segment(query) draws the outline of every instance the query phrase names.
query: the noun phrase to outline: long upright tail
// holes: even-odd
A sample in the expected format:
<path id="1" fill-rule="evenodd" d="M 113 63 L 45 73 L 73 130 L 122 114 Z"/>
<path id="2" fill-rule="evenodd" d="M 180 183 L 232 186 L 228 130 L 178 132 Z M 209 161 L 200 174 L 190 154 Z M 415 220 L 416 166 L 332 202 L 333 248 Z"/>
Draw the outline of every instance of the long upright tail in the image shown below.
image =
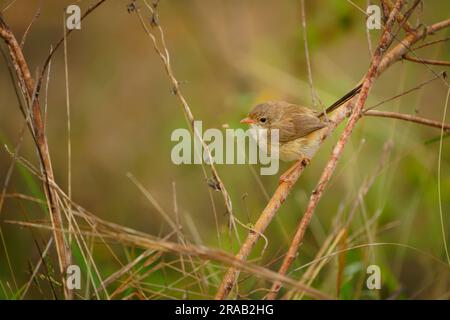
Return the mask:
<path id="1" fill-rule="evenodd" d="M 360 83 L 353 89 L 346 94 L 326 109 L 325 111 L 321 112 L 319 116 L 322 116 L 331 112 L 348 101 L 360 92 L 362 85 L 362 83 Z"/>

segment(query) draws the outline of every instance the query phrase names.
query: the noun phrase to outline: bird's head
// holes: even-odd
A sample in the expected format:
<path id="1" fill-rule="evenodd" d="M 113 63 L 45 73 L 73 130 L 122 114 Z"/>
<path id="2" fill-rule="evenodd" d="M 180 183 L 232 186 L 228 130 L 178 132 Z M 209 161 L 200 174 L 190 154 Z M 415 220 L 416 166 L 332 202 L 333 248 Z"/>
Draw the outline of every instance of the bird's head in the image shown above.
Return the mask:
<path id="1" fill-rule="evenodd" d="M 248 124 L 253 127 L 254 126 L 261 128 L 269 129 L 280 120 L 280 111 L 276 103 L 271 102 L 262 103 L 257 105 L 249 112 L 248 116 L 239 122 L 242 123 Z"/>

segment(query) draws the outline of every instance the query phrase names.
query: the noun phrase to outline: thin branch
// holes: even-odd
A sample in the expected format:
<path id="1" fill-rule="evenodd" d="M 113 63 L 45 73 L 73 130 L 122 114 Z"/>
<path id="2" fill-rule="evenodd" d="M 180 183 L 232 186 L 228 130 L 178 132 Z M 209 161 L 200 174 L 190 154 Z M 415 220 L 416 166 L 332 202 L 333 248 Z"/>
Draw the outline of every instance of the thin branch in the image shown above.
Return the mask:
<path id="1" fill-rule="evenodd" d="M 129 6 L 131 11 L 135 11 L 144 30 L 151 40 L 154 48 L 156 52 L 162 61 L 167 75 L 172 85 L 172 91 L 179 100 L 186 118 L 189 124 L 189 128 L 200 142 L 211 160 L 212 158 L 209 148 L 205 143 L 200 133 L 194 124 L 195 119 L 187 101 L 181 91 L 180 83 L 174 75 L 170 61 L 170 56 L 165 41 L 164 32 L 161 26 L 157 21 L 155 7 L 150 6 L 144 1 L 153 15 L 151 20 L 152 26 L 158 29 L 159 37 L 161 44 L 159 45 L 155 34 L 148 28 L 143 19 L 139 8 L 137 8 L 133 0 Z M 236 226 L 234 214 L 233 216 L 232 202 L 228 192 L 222 180 L 219 175 L 215 166 L 212 161 L 210 164 L 211 171 L 214 181 L 217 185 L 217 189 L 221 192 L 227 211 L 230 216 L 230 222 L 235 232 L 237 240 L 239 241 L 239 237 Z M 203 165 L 202 166 L 206 179 L 207 175 Z"/>
<path id="2" fill-rule="evenodd" d="M 25 200 L 37 203 L 42 205 L 46 205 L 46 202 L 43 200 L 37 197 L 30 196 L 25 194 L 17 193 L 6 193 L 1 196 L 4 198 L 13 198 Z"/>
<path id="3" fill-rule="evenodd" d="M 450 36 L 442 39 L 440 39 L 433 41 L 427 42 L 419 46 L 415 47 L 412 49 L 413 51 L 426 47 L 430 46 L 437 43 L 444 42 L 450 40 Z"/>
<path id="4" fill-rule="evenodd" d="M 383 19 L 383 25 L 385 24 L 388 18 L 389 14 L 390 11 L 388 6 L 386 2 L 386 0 L 380 0 L 381 5 L 382 9 Z"/>
<path id="5" fill-rule="evenodd" d="M 415 86 L 414 87 L 402 92 L 399 94 L 393 96 L 371 106 L 365 109 L 366 111 L 371 110 L 375 108 L 388 102 L 392 101 L 408 94 L 417 90 L 430 83 L 438 78 L 446 78 L 446 73 L 444 72 L 439 73 L 441 74 L 436 75 L 432 78 L 425 81 Z"/>
<path id="6" fill-rule="evenodd" d="M 1 11 L 1 13 L 3 13 L 7 11 L 10 7 L 12 7 L 17 0 L 12 0 L 11 2 L 4 7 Z"/>
<path id="7" fill-rule="evenodd" d="M 27 293 L 31 285 L 39 270 L 41 265 L 44 264 L 45 266 L 45 258 L 50 247 L 53 241 L 53 238 L 50 238 L 44 250 L 41 255 L 39 260 L 36 266 L 33 271 L 33 272 L 24 289 L 21 295 L 21 300 L 23 300 Z"/>
<path id="8" fill-rule="evenodd" d="M 443 66 L 450 66 L 450 61 L 433 60 L 429 59 L 418 59 L 409 55 L 404 55 L 403 58 L 405 60 L 422 64 L 438 65 Z"/>
<path id="9" fill-rule="evenodd" d="M 450 131 L 450 124 L 442 123 L 438 121 L 412 115 L 386 111 L 368 110 L 363 111 L 364 116 L 380 117 L 398 119 L 428 126 L 444 130 L 446 132 Z"/>
<path id="10" fill-rule="evenodd" d="M 37 96 L 39 96 L 40 91 L 43 79 L 46 71 L 53 56 L 59 48 L 63 43 L 65 38 L 66 38 L 71 34 L 73 30 L 77 30 L 75 29 L 70 29 L 65 32 L 65 33 L 51 50 L 49 54 L 44 62 L 43 66 L 39 75 L 37 78 L 36 93 Z M 99 1 L 88 8 L 83 14 L 80 19 L 80 21 L 82 21 L 91 13 L 107 0 L 99 0 Z"/>
<path id="11" fill-rule="evenodd" d="M 303 38 L 305 55 L 306 62 L 308 74 L 308 80 L 311 92 L 312 102 L 313 106 L 316 108 L 320 100 L 315 89 L 313 85 L 313 82 L 311 66 L 309 54 L 308 43 L 307 39 L 306 18 L 304 0 L 300 0 L 301 8 L 301 18 L 303 34 Z"/>
<path id="12" fill-rule="evenodd" d="M 447 238 L 445 228 L 443 213 L 442 199 L 441 184 L 441 174 L 442 170 L 441 169 L 442 158 L 443 140 L 444 130 L 444 126 L 442 123 L 441 129 L 439 149 L 438 162 L 438 180 L 437 187 L 438 191 L 439 213 L 441 228 L 442 237 L 448 265 L 450 266 L 450 258 L 449 251 L 447 243 Z M 450 87 L 447 91 L 446 99 L 442 119 L 444 123 L 447 112 L 449 102 L 450 94 Z"/>
<path id="13" fill-rule="evenodd" d="M 211 260 L 234 266 L 253 274 L 257 274 L 270 281 L 279 281 L 288 286 L 300 291 L 304 291 L 311 297 L 317 299 L 330 299 L 331 297 L 316 289 L 306 286 L 291 278 L 279 274 L 264 267 L 259 266 L 246 262 L 242 262 L 223 250 L 213 249 L 204 246 L 188 244 L 187 246 L 157 238 L 153 239 L 146 234 L 136 235 L 140 233 L 130 228 L 123 229 L 121 226 L 115 226 L 119 229 L 106 230 L 102 230 L 102 234 L 80 230 L 79 233 L 86 236 L 98 237 L 100 236 L 107 239 L 119 241 L 130 246 L 154 250 L 161 252 L 170 252 L 177 253 L 189 256 L 196 256 L 203 260 Z M 6 223 L 29 227 L 39 228 L 43 230 L 50 230 L 53 228 L 45 224 L 21 221 L 17 221 L 5 220 Z M 97 219 L 98 223 L 101 221 L 107 225 L 113 225 L 111 223 Z M 68 229 L 64 229 L 60 232 L 68 233 Z"/>
<path id="14" fill-rule="evenodd" d="M 434 25 L 430 28 L 422 28 L 422 31 L 418 31 L 419 27 L 418 27 L 411 32 L 407 32 L 415 41 L 416 37 L 416 34 L 421 34 L 423 39 L 426 35 L 431 34 L 435 31 L 445 26 L 446 20 L 443 21 Z M 410 48 L 410 43 L 401 41 L 397 38 L 397 34 L 398 34 L 401 28 L 401 26 L 393 36 L 393 38 L 397 40 L 405 49 L 404 55 L 408 51 L 418 59 L 421 60 L 419 56 Z M 416 7 L 423 2 L 419 0 L 416 0 L 412 7 L 405 13 L 404 17 L 405 19 L 409 18 L 412 13 Z M 358 6 L 350 0 L 346 0 L 357 8 L 367 16 L 363 9 Z M 381 0 L 383 7 L 384 12 L 389 12 L 386 4 L 386 0 Z M 436 72 L 432 69 L 426 64 L 424 64 L 432 73 L 436 75 Z M 397 19 L 400 25 L 404 19 Z M 380 68 L 380 73 L 385 67 L 383 64 Z M 448 83 L 444 80 L 443 81 L 448 87 Z M 434 26 L 438 29 L 433 30 Z M 443 23 L 443 26 L 437 25 Z M 420 6 L 421 9 L 424 6 Z"/>
<path id="15" fill-rule="evenodd" d="M 304 169 L 308 163 L 303 161 L 301 165 L 294 164 L 295 168 L 289 177 L 289 182 L 281 182 L 255 224 L 254 229 L 260 233 L 250 232 L 247 237 L 236 256 L 237 259 L 246 260 L 259 238 L 259 234 L 264 232 L 283 202 L 285 201 L 290 191 L 293 187 Z M 450 24 L 450 18 L 432 25 L 420 32 L 408 35 L 396 46 L 387 53 L 381 61 L 377 71 L 377 77 L 393 64 L 401 59 L 403 55 L 409 50 L 411 46 L 424 38 L 427 34 L 436 32 L 449 26 Z M 233 287 L 240 271 L 236 268 L 230 268 L 227 272 L 216 295 L 216 299 L 223 299 L 227 297 Z M 333 132 L 337 125 L 345 119 L 347 111 L 351 108 L 351 103 L 347 103 L 332 116 L 332 125 L 329 131 L 323 133 L 322 140 L 325 140 L 327 136 Z"/>
<path id="16" fill-rule="evenodd" d="M 20 43 L 20 47 L 23 48 L 28 35 L 29 31 L 34 23 L 39 17 L 41 12 L 41 8 L 39 6 L 36 12 L 28 26 L 25 31 L 23 35 Z"/>
<path id="17" fill-rule="evenodd" d="M 318 183 L 311 195 L 308 205 L 302 218 L 286 255 L 278 272 L 278 273 L 284 276 L 297 256 L 297 251 L 313 215 L 326 187 L 332 176 L 345 147 L 358 121 L 362 116 L 363 107 L 368 97 L 369 92 L 378 73 L 378 69 L 381 62 L 383 54 L 391 43 L 393 39 L 391 31 L 399 11 L 403 5 L 405 0 L 397 0 L 395 5 L 390 14 L 384 30 L 371 62 L 368 72 L 364 78 L 360 94 L 358 95 L 350 118 L 342 134 L 334 148 L 329 160 L 323 171 Z M 281 284 L 275 282 L 272 286 L 271 291 L 268 296 L 268 299 L 275 299 L 280 288 Z"/>
<path id="18" fill-rule="evenodd" d="M 412 45 L 423 39 L 428 35 L 436 32 L 450 26 L 450 18 L 431 25 L 417 32 L 409 34 L 398 44 L 385 55 L 378 69 L 378 75 L 380 74 L 393 64 L 398 61 L 406 54 L 411 50 Z"/>
<path id="19" fill-rule="evenodd" d="M 410 24 L 409 23 L 408 21 L 412 14 L 414 12 L 418 5 L 422 5 L 424 1 L 420 0 L 415 0 L 415 1 L 411 7 L 405 12 L 402 17 L 402 22 L 400 22 L 400 26 L 404 28 L 406 24 Z M 411 26 L 408 27 L 410 27 L 409 31 L 406 28 L 405 31 L 407 32 L 413 32 L 417 29 L 415 28 L 411 28 Z M 400 11 L 397 16 L 401 16 L 402 14 Z"/>

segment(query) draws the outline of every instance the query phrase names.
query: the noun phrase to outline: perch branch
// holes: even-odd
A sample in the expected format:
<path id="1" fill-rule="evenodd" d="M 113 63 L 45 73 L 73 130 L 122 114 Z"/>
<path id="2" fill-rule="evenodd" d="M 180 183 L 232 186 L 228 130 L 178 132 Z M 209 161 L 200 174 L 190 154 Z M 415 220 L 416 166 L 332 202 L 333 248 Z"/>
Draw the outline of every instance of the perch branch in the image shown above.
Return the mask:
<path id="1" fill-rule="evenodd" d="M 418 63 L 425 64 L 435 65 L 446 66 L 450 66 L 450 61 L 433 60 L 429 59 L 420 59 L 413 57 L 409 55 L 404 55 L 403 58 L 405 60 Z"/>
<path id="2" fill-rule="evenodd" d="M 412 115 L 393 112 L 386 111 L 368 110 L 363 111 L 364 116 L 382 117 L 387 118 L 393 118 L 416 123 L 440 129 L 442 129 L 446 132 L 450 131 L 450 124 L 442 123 L 438 121 Z"/>
<path id="3" fill-rule="evenodd" d="M 398 0 L 392 10 L 386 23 L 385 28 L 371 62 L 368 72 L 364 78 L 360 94 L 358 95 L 350 118 L 340 138 L 334 148 L 327 164 L 324 169 L 315 189 L 313 191 L 304 214 L 298 226 L 291 244 L 278 272 L 281 276 L 286 274 L 297 255 L 297 251 L 312 217 L 325 189 L 333 174 L 345 147 L 358 121 L 362 116 L 363 108 L 368 96 L 369 92 L 378 73 L 378 68 L 382 60 L 382 56 L 391 43 L 393 39 L 391 31 L 396 19 L 398 13 L 403 5 L 405 0 Z M 279 290 L 282 287 L 280 283 L 274 282 L 267 299 L 275 299 Z"/>

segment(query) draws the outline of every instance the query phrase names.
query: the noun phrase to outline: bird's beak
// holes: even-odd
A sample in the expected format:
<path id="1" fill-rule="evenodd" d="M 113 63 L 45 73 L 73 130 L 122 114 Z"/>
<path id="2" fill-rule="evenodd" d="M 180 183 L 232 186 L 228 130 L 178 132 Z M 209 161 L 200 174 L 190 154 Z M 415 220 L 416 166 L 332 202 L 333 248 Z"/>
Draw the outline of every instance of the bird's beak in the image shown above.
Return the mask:
<path id="1" fill-rule="evenodd" d="M 245 118 L 240 121 L 240 123 L 247 124 L 254 124 L 255 122 L 254 120 L 248 117 Z"/>

